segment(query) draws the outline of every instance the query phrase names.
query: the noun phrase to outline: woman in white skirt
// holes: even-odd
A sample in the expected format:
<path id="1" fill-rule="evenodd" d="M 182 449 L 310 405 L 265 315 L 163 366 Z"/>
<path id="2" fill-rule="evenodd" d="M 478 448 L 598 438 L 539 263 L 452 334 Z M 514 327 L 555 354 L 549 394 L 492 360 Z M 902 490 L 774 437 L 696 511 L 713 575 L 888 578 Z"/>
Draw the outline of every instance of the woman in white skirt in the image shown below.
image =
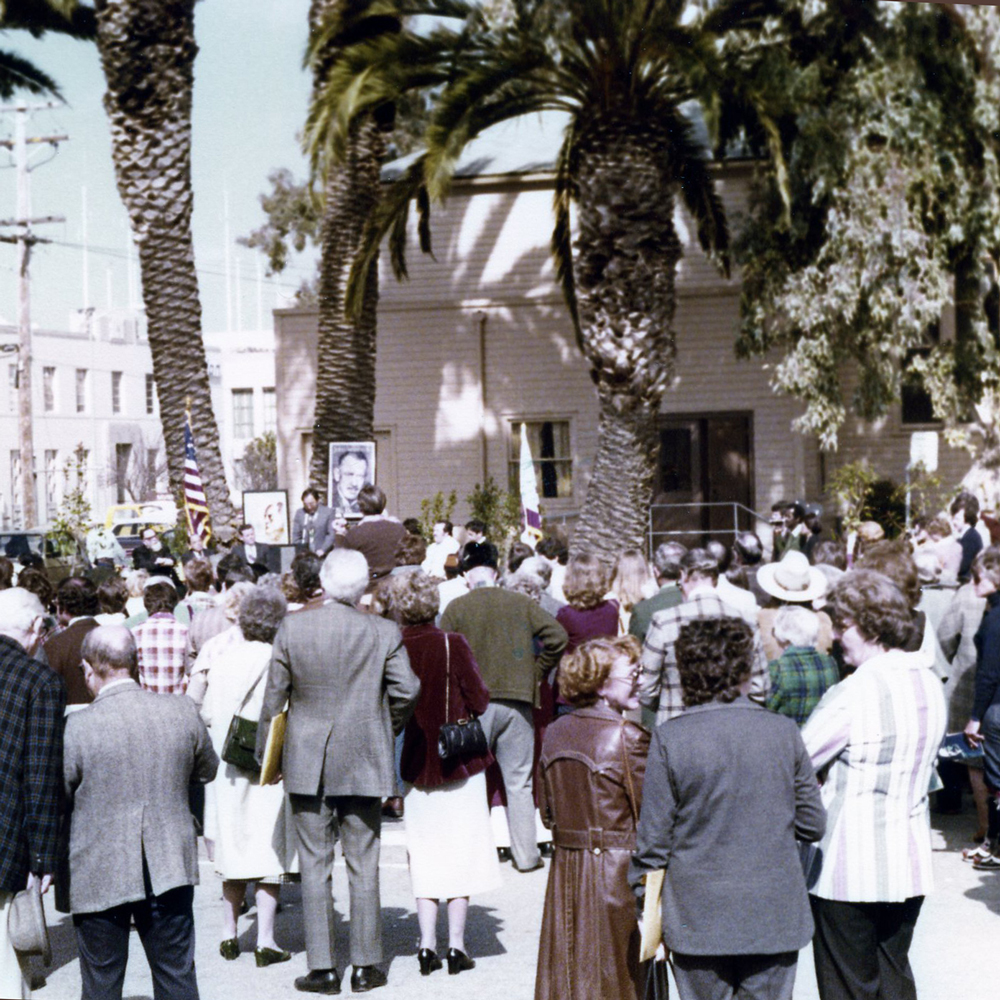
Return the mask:
<path id="1" fill-rule="evenodd" d="M 406 729 L 400 771 L 405 784 L 405 823 L 411 875 L 421 936 L 418 960 L 423 976 L 443 967 L 436 953 L 436 925 L 439 900 L 447 899 L 449 932 L 448 971 L 452 975 L 475 967 L 465 951 L 464 934 L 470 895 L 500 887 L 499 865 L 493 841 L 486 794 L 485 772 L 492 755 L 441 760 L 436 749 L 441 724 L 482 714 L 490 699 L 467 641 L 459 634 L 443 632 L 433 624 L 440 604 L 437 582 L 421 570 L 398 578 L 392 587 L 391 610 L 403 626 L 403 640 L 413 669 L 421 683 L 421 696 Z"/>
<path id="2" fill-rule="evenodd" d="M 236 922 L 249 882 L 256 882 L 257 932 L 255 959 L 259 968 L 291 959 L 291 954 L 275 944 L 274 927 L 281 883 L 293 880 L 297 868 L 294 839 L 282 784 L 260 786 L 259 773 L 222 762 L 215 783 L 215 808 L 211 814 L 213 829 L 206 828 L 206 836 L 215 841 L 214 864 L 223 881 L 223 937 L 219 952 L 227 961 L 238 958 L 240 950 Z M 212 663 L 201 713 L 211 733 L 214 748 L 221 758 L 225 738 L 234 715 L 256 720 L 260 715 L 271 655 L 271 643 L 287 608 L 284 596 L 274 588 L 255 587 L 241 603 L 238 621 L 241 637 L 234 639 Z"/>

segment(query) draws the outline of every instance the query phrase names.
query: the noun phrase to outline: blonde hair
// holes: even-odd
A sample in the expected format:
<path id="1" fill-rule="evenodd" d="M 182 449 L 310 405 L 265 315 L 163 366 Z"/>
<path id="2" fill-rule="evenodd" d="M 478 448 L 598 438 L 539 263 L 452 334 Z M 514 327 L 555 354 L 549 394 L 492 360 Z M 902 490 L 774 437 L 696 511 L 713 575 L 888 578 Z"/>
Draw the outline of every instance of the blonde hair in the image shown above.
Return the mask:
<path id="1" fill-rule="evenodd" d="M 637 549 L 627 549 L 620 554 L 616 562 L 614 578 L 610 588 L 618 600 L 622 609 L 628 613 L 633 607 L 647 596 L 645 590 L 653 579 L 649 565 L 641 551 Z"/>
<path id="2" fill-rule="evenodd" d="M 614 639 L 600 638 L 587 641 L 563 659 L 559 667 L 559 692 L 568 701 L 579 708 L 594 704 L 597 700 L 599 691 L 606 682 L 615 661 L 622 655 L 626 655 L 633 666 L 639 660 L 641 648 L 636 638 L 629 634 Z"/>
<path id="3" fill-rule="evenodd" d="M 578 610 L 589 610 L 599 606 L 606 598 L 609 574 L 606 565 L 596 556 L 590 553 L 581 553 L 570 558 L 568 562 L 563 587 L 564 594 L 569 605 Z"/>

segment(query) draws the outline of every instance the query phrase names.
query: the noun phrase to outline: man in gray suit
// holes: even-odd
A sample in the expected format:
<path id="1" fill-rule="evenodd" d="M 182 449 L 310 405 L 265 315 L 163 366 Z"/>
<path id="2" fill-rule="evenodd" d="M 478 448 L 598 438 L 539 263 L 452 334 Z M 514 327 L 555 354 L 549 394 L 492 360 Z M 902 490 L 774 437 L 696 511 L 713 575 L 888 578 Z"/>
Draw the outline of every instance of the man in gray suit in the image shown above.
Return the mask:
<path id="1" fill-rule="evenodd" d="M 302 507 L 293 515 L 292 544 L 301 549 L 305 549 L 323 557 L 334 546 L 336 535 L 334 528 L 334 513 L 332 509 L 321 503 L 318 492 L 309 486 L 301 495 Z"/>
<path id="2" fill-rule="evenodd" d="M 410 666 L 398 627 L 387 620 L 359 612 L 353 607 L 367 588 L 369 572 L 365 558 L 357 551 L 336 549 L 325 559 L 320 578 L 329 603 L 286 617 L 276 636 L 258 732 L 258 751 L 262 751 L 270 720 L 288 704 L 288 715 L 282 766 L 284 786 L 289 796 L 299 847 L 308 974 L 295 980 L 296 989 L 329 995 L 341 992 L 335 958 L 334 915 L 331 880 L 338 828 L 349 872 L 351 980 L 352 992 L 364 992 L 387 983 L 386 974 L 376 966 L 383 961 L 378 869 L 382 798 L 395 794 L 393 742 L 414 709 L 420 686 Z"/>
<path id="3" fill-rule="evenodd" d="M 135 643 L 129 630 L 121 626 L 100 626 L 86 635 L 82 649 L 85 680 L 95 697 L 92 704 L 68 717 L 65 730 L 64 773 L 66 795 L 72 806 L 70 829 L 69 901 L 76 931 L 84 997 L 121 998 L 128 953 L 130 925 L 133 919 L 151 968 L 156 1000 L 198 1000 L 194 963 L 193 887 L 199 880 L 195 830 L 187 798 L 190 783 L 212 781 L 220 763 L 193 701 L 183 696 L 160 695 L 141 689 L 134 679 L 137 671 Z"/>

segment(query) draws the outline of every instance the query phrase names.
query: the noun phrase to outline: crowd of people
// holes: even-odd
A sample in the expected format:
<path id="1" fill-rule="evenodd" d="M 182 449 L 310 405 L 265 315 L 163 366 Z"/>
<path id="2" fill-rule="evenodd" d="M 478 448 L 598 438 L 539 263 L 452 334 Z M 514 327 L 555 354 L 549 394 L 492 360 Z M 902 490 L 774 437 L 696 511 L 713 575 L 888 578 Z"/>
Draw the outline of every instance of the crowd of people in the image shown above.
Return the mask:
<path id="1" fill-rule="evenodd" d="M 198 538 L 178 557 L 148 528 L 128 570 L 95 535 L 95 572 L 52 585 L 41 568 L 0 563 L 0 949 L 0 996 L 28 996 L 24 961 L 8 940 L 6 912 L 16 891 L 55 888 L 57 908 L 73 915 L 84 997 L 120 997 L 133 922 L 151 966 L 156 1000 L 195 998 L 193 886 L 198 883 L 198 835 L 221 882 L 218 961 L 240 959 L 239 921 L 251 886 L 257 912 L 254 960 L 261 968 L 290 960 L 276 921 L 282 885 L 300 884 L 307 969 L 295 989 L 325 995 L 342 991 L 331 886 L 335 843 L 340 840 L 348 870 L 350 988 L 361 993 L 386 984 L 378 876 L 382 822 L 402 816 L 420 938 L 414 946 L 420 975 L 466 973 L 477 965 L 465 943 L 470 897 L 501 888 L 501 864 L 520 874 L 549 869 L 537 959 L 536 1000 L 643 996 L 668 953 L 681 999 L 791 997 L 799 951 L 811 941 L 821 1000 L 917 996 L 907 954 L 924 897 L 932 887 L 929 810 L 959 811 L 968 785 L 977 808 L 964 860 L 983 871 L 1000 870 L 1000 536 L 967 493 L 900 539 L 865 525 L 844 543 L 826 536 L 815 504 L 776 504 L 771 552 L 753 531 L 689 548 L 669 539 L 652 553 L 624 549 L 612 565 L 553 536 L 499 550 L 482 522 L 438 522 L 426 539 L 417 523 L 389 517 L 379 487 L 357 484 L 348 507 L 328 508 L 308 489 L 294 521 L 297 553 L 289 567 L 244 524 L 230 552 L 210 553 Z M 273 727 L 285 731 L 279 782 L 261 784 L 260 765 Z M 663 926 L 655 955 L 639 961 L 653 906 Z M 440 904 L 447 908 L 447 948 L 436 939 Z"/>

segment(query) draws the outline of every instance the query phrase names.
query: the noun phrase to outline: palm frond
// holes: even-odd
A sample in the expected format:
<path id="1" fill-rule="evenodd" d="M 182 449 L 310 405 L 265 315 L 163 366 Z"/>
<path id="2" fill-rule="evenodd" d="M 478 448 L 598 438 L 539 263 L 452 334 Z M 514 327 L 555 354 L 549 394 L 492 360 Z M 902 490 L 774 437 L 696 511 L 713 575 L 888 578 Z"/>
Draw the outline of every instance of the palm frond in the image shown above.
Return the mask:
<path id="1" fill-rule="evenodd" d="M 551 248 L 557 276 L 571 318 L 578 347 L 583 352 L 584 344 L 577 302 L 573 266 L 571 228 L 571 206 L 575 196 L 576 152 L 576 130 L 572 123 L 567 127 L 557 161 L 554 196 L 554 209 L 555 221 L 551 242 Z"/>
<path id="2" fill-rule="evenodd" d="M 77 0 L 0 0 L 0 28 L 26 30 L 37 38 L 50 31 L 83 40 L 93 39 L 96 35 L 96 16 L 94 8 L 80 4 Z"/>
<path id="3" fill-rule="evenodd" d="M 24 58 L 11 51 L 0 51 L 0 98 L 10 99 L 18 89 L 34 94 L 48 93 L 58 97 L 61 96 L 56 82 L 43 71 Z"/>

